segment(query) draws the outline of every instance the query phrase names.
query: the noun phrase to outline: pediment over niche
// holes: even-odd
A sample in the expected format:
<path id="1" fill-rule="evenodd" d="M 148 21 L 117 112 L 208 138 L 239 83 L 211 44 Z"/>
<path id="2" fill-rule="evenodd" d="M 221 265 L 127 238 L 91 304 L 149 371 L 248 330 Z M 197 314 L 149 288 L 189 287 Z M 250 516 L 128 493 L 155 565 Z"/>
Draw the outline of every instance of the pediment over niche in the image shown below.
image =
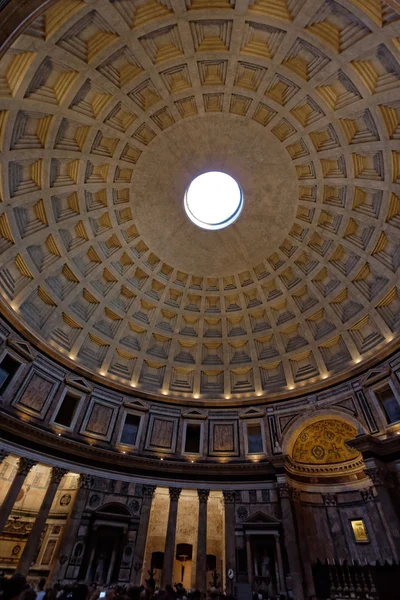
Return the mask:
<path id="1" fill-rule="evenodd" d="M 137 410 L 144 412 L 146 412 L 149 410 L 149 406 L 144 402 L 138 399 L 133 399 L 128 401 L 124 401 L 124 407 Z"/>
<path id="2" fill-rule="evenodd" d="M 14 349 L 15 351 L 26 359 L 30 361 L 34 360 L 35 354 L 31 346 L 28 342 L 11 337 L 7 339 L 7 345 Z"/>
<path id="3" fill-rule="evenodd" d="M 82 377 L 74 376 L 68 376 L 64 379 L 66 384 L 79 389 L 84 392 L 89 393 L 93 390 L 92 386 Z"/>
<path id="4" fill-rule="evenodd" d="M 258 528 L 262 528 L 273 527 L 275 528 L 281 525 L 281 522 L 273 517 L 261 511 L 257 511 L 257 512 L 250 515 L 247 519 L 242 522 L 244 528 L 248 527 L 252 527 L 256 526 Z"/>
<path id="5" fill-rule="evenodd" d="M 190 410 L 184 411 L 181 416 L 186 419 L 198 419 L 203 420 L 207 419 L 207 413 L 198 409 L 192 409 Z"/>
<path id="6" fill-rule="evenodd" d="M 390 369 L 387 367 L 383 368 L 375 368 L 370 370 L 361 381 L 361 386 L 368 387 L 376 383 L 382 379 L 389 377 L 390 373 Z"/>
<path id="7" fill-rule="evenodd" d="M 262 418 L 265 414 L 265 409 L 262 408 L 250 407 L 241 412 L 240 414 L 240 418 L 242 419 L 257 418 Z"/>

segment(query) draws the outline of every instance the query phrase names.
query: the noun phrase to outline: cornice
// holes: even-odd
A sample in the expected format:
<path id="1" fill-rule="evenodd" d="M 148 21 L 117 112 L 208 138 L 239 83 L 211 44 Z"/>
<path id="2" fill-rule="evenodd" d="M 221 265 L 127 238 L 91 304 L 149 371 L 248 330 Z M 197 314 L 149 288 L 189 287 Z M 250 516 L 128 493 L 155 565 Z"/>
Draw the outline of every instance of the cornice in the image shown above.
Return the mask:
<path id="1" fill-rule="evenodd" d="M 203 481 L 222 480 L 258 481 L 273 478 L 276 471 L 273 463 L 274 457 L 267 457 L 263 460 L 256 463 L 248 461 L 236 462 L 215 462 L 209 461 L 190 463 L 179 459 L 173 460 L 164 458 L 161 464 L 160 458 L 145 456 L 130 455 L 104 449 L 96 445 L 83 444 L 65 437 L 58 438 L 52 433 L 44 431 L 28 423 L 21 421 L 5 413 L 1 413 L 0 435 L 3 440 L 18 444 L 22 449 L 27 448 L 46 454 L 50 454 L 53 458 L 75 462 L 78 471 L 80 466 L 85 467 L 94 467 L 114 472 L 135 475 L 150 475 L 164 479 L 178 478 Z"/>
<path id="2" fill-rule="evenodd" d="M 370 435 L 363 435 L 358 437 L 345 443 L 362 453 L 364 458 L 379 457 L 386 461 L 392 461 L 390 460 L 400 459 L 400 436 L 394 435 L 385 439 L 380 439 Z"/>

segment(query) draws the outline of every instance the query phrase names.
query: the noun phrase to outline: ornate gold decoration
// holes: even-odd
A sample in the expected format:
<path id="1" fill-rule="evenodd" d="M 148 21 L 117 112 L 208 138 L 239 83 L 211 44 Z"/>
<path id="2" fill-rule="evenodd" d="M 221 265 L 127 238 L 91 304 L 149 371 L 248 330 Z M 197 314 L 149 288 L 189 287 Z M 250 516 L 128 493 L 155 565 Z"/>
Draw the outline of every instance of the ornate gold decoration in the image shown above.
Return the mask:
<path id="1" fill-rule="evenodd" d="M 352 520 L 351 523 L 352 528 L 354 536 L 356 542 L 368 542 L 369 540 L 365 525 L 363 520 L 361 519 L 357 519 L 359 520 Z"/>
<path id="2" fill-rule="evenodd" d="M 297 463 L 306 464 L 334 464 L 348 461 L 359 457 L 359 452 L 347 446 L 346 442 L 354 438 L 357 434 L 356 428 L 340 420 L 332 419 L 326 419 L 311 424 L 305 427 L 297 438 L 292 451 L 292 460 Z"/>

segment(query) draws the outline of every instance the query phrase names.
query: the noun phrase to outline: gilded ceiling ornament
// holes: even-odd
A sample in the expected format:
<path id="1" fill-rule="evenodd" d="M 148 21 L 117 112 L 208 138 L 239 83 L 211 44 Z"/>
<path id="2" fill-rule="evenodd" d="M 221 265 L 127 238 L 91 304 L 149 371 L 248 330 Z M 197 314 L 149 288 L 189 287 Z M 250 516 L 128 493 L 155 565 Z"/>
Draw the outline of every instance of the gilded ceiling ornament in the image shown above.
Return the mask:
<path id="1" fill-rule="evenodd" d="M 292 455 L 292 460 L 297 463 L 306 464 L 331 464 L 343 462 L 354 459 L 359 456 L 359 452 L 346 444 L 346 441 L 353 439 L 357 434 L 356 428 L 343 421 L 336 419 L 324 419 L 308 425 L 298 436 L 293 448 Z"/>

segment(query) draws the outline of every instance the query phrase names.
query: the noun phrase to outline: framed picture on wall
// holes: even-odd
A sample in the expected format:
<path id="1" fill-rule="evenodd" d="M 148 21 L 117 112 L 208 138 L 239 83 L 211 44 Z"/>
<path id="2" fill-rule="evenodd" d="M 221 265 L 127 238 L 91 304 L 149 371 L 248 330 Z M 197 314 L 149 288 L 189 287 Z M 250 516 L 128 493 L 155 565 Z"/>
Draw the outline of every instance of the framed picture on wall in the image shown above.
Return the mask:
<path id="1" fill-rule="evenodd" d="M 350 521 L 354 537 L 356 543 L 365 543 L 369 542 L 369 538 L 367 532 L 363 519 L 355 519 Z"/>

